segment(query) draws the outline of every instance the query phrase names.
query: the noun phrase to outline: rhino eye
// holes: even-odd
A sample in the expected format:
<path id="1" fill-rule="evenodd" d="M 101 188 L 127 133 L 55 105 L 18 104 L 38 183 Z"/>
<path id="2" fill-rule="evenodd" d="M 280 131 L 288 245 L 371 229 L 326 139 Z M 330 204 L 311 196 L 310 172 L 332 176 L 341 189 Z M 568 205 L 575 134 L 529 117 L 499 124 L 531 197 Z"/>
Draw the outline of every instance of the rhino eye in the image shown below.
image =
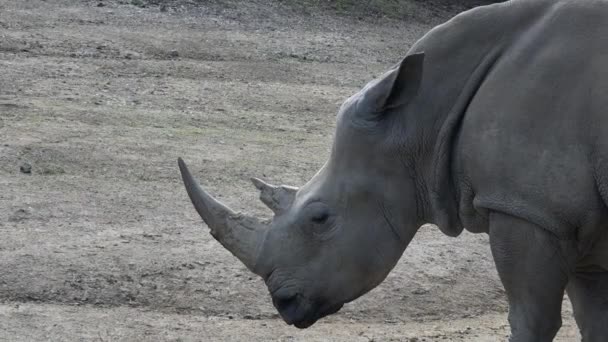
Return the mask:
<path id="1" fill-rule="evenodd" d="M 331 217 L 331 210 L 323 203 L 318 201 L 312 203 L 307 206 L 306 211 L 307 220 L 313 224 L 318 226 L 323 225 L 327 223 Z"/>
<path id="2" fill-rule="evenodd" d="M 312 216 L 311 221 L 316 224 L 321 224 L 326 223 L 329 217 L 329 213 L 327 212 L 319 212 L 321 213 L 317 213 Z"/>
<path id="3" fill-rule="evenodd" d="M 336 226 L 335 221 L 336 217 L 328 206 L 321 202 L 313 202 L 307 208 L 307 218 L 305 222 L 310 222 L 304 225 L 305 229 L 317 238 L 324 239 L 330 238 L 332 236 L 331 232 L 335 231 Z"/>

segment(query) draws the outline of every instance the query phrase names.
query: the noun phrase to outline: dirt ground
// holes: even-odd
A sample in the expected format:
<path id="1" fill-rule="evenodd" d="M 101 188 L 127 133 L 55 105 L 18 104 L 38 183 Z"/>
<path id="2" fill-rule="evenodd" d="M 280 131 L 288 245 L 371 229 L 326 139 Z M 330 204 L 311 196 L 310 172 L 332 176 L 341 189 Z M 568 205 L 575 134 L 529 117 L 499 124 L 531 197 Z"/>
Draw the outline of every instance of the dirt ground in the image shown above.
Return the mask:
<path id="1" fill-rule="evenodd" d="M 486 236 L 465 233 L 457 239 L 445 237 L 433 226 L 424 226 L 384 284 L 305 331 L 285 325 L 278 317 L 262 281 L 253 276 L 209 235 L 188 200 L 179 177 L 175 159 L 182 155 L 205 186 L 234 208 L 253 214 L 269 216 L 248 180 L 253 175 L 278 183 L 301 185 L 322 165 L 328 154 L 338 105 L 348 96 L 401 58 L 416 39 L 451 13 L 420 9 L 419 20 L 383 21 L 337 16 L 323 12 L 297 12 L 285 7 L 254 5 L 149 6 L 145 8 L 118 1 L 0 0 L 0 341 L 504 341 L 508 333 L 505 296 L 493 265 Z M 564 303 L 564 326 L 557 341 L 575 341 L 576 332 L 568 301 Z"/>

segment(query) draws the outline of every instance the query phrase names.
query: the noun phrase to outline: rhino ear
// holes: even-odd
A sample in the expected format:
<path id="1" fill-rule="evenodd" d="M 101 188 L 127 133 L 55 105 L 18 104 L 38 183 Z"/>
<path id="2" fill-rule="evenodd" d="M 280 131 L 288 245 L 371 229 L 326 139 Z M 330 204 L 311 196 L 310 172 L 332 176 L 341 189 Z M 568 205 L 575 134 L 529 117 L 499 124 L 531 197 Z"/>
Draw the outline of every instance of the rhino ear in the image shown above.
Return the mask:
<path id="1" fill-rule="evenodd" d="M 425 56 L 423 52 L 406 56 L 394 69 L 388 72 L 369 90 L 371 98 L 374 99 L 375 113 L 381 113 L 405 105 L 413 99 L 417 95 L 422 79 L 424 59 Z"/>
<path id="2" fill-rule="evenodd" d="M 281 214 L 290 207 L 294 199 L 298 189 L 294 187 L 286 186 L 275 186 L 267 183 L 257 178 L 251 178 L 251 180 L 254 185 L 260 192 L 260 200 L 267 206 L 277 215 Z"/>
<path id="3" fill-rule="evenodd" d="M 389 95 L 386 99 L 384 104 L 383 109 L 390 109 L 404 105 L 410 101 L 417 95 L 422 78 L 424 59 L 424 53 L 418 53 L 412 55 L 406 56 L 400 64 L 391 90 Z"/>

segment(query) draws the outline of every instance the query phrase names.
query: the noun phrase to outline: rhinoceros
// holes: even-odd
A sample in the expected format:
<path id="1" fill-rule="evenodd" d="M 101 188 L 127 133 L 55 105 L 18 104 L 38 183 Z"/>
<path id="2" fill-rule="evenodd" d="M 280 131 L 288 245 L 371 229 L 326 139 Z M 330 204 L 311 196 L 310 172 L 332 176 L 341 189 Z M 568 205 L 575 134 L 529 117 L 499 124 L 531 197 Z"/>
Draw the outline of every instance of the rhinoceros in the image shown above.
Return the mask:
<path id="1" fill-rule="evenodd" d="M 181 158 L 178 162 L 189 197 L 216 240 L 265 281 L 275 306 L 285 322 L 304 329 L 380 284 L 402 256 L 405 249 L 423 223 L 432 223 L 448 236 L 458 236 L 465 228 L 472 233 L 488 233 L 491 251 L 508 299 L 511 341 L 552 341 L 561 325 L 561 303 L 567 291 L 584 341 L 608 341 L 608 1 L 520 0 L 477 8 L 463 13 L 428 32 L 410 48 L 404 59 L 344 102 L 338 112 L 334 140 L 329 159 L 310 181 L 301 187 L 277 186 L 252 178 L 262 200 L 275 214 L 269 223 L 233 211 L 204 191 L 196 182 Z"/>

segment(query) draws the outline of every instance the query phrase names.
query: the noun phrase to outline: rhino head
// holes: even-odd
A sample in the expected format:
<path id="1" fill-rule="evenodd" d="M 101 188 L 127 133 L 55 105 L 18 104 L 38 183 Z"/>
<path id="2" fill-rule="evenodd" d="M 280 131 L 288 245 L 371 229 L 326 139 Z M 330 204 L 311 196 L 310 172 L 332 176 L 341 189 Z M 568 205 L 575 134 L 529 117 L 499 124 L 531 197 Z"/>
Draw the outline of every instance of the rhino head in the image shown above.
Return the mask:
<path id="1" fill-rule="evenodd" d="M 338 311 L 343 305 L 369 291 L 382 282 L 397 262 L 414 235 L 423 222 L 420 211 L 419 186 L 411 160 L 416 152 L 408 149 L 407 138 L 395 131 L 404 128 L 397 122 L 417 93 L 421 82 L 424 54 L 412 54 L 378 79 L 371 82 L 343 104 L 339 111 L 334 142 L 329 160 L 313 178 L 300 188 L 272 185 L 255 178 L 251 180 L 260 193 L 260 198 L 274 213 L 273 219 L 268 223 L 234 212 L 200 188 L 180 158 L 179 165 L 187 191 L 197 211 L 209 227 L 213 236 L 253 272 L 263 278 L 266 283 L 274 304 L 283 319 L 299 328 L 309 327 L 320 318 Z"/>

